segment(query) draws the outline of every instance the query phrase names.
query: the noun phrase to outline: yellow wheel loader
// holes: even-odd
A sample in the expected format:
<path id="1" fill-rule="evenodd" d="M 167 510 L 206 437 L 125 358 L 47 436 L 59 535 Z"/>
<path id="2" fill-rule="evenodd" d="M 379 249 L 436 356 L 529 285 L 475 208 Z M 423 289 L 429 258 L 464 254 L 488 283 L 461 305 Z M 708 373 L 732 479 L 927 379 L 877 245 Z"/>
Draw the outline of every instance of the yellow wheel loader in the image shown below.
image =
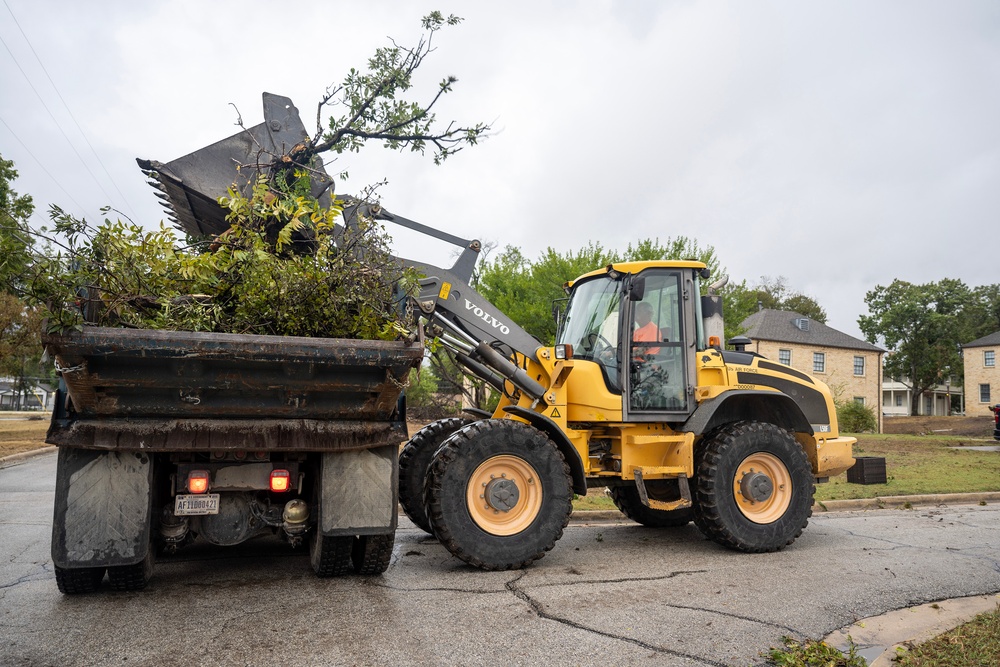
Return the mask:
<path id="1" fill-rule="evenodd" d="M 555 347 L 544 347 L 489 304 L 454 273 L 423 266 L 427 274 L 418 303 L 427 332 L 454 350 L 459 361 L 504 394 L 495 412 L 478 420 L 450 419 L 428 425 L 405 446 L 400 458 L 401 502 L 416 524 L 430 531 L 458 558 L 487 570 L 519 568 L 543 556 L 560 537 L 570 515 L 572 497 L 607 486 L 616 505 L 632 520 L 653 527 L 681 526 L 692 520 L 708 537 L 725 546 L 747 552 L 775 552 L 799 537 L 811 513 L 815 483 L 843 472 L 853 464 L 853 438 L 839 436 L 833 400 L 825 383 L 751 352 L 722 350 L 720 297 L 701 294 L 701 281 L 709 276 L 705 264 L 692 261 L 649 261 L 613 264 L 566 284 L 569 301 Z"/>

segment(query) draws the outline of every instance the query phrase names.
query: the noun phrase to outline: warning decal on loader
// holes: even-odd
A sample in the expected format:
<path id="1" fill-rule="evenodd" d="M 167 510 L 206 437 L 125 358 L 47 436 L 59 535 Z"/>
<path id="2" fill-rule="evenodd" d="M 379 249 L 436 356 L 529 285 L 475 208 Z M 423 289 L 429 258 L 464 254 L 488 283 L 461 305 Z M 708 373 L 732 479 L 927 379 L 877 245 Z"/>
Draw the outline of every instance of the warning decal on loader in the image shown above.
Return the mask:
<path id="1" fill-rule="evenodd" d="M 557 408 L 553 408 L 553 412 L 549 415 L 553 418 L 557 418 L 561 417 L 561 415 L 558 410 Z"/>

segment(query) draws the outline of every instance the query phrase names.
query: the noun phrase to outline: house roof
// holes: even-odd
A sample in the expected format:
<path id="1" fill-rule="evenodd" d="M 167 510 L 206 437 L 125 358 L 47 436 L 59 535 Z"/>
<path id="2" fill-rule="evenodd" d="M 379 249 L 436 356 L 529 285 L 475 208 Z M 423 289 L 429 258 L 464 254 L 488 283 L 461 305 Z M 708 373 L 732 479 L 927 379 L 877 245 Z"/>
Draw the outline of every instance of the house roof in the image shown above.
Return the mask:
<path id="1" fill-rule="evenodd" d="M 991 334 L 962 345 L 963 348 L 1000 345 L 1000 330 Z"/>
<path id="2" fill-rule="evenodd" d="M 793 311 L 784 311 L 769 309 L 763 309 L 746 318 L 741 324 L 746 330 L 745 335 L 752 339 L 791 343 L 821 347 L 831 347 L 885 353 L 884 349 L 854 337 Z"/>

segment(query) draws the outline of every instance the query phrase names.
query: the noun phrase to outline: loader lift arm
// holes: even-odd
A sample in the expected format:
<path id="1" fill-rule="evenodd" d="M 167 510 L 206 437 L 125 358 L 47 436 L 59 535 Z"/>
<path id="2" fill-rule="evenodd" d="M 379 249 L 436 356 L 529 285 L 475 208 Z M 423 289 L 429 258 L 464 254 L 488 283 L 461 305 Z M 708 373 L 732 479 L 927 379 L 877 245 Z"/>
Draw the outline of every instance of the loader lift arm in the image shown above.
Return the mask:
<path id="1" fill-rule="evenodd" d="M 415 260 L 397 258 L 404 267 L 413 268 L 422 274 L 419 293 L 415 298 L 417 309 L 426 326 L 436 333 L 439 340 L 455 353 L 456 359 L 472 373 L 504 393 L 504 380 L 511 382 L 518 389 L 537 401 L 546 389 L 509 358 L 515 355 L 537 361 L 537 351 L 541 343 L 519 326 L 469 285 L 481 247 L 479 240 L 467 240 L 389 212 L 380 206 L 349 199 L 344 209 L 344 221 L 347 226 L 357 225 L 358 216 L 390 222 L 452 244 L 462 249 L 452 268 L 446 269 Z"/>

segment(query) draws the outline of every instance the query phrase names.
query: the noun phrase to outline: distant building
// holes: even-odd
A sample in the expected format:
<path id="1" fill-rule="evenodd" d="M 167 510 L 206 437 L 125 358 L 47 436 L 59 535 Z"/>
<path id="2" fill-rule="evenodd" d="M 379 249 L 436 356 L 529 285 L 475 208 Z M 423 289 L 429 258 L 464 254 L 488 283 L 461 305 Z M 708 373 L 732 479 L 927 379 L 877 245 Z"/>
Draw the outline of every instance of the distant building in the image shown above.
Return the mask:
<path id="1" fill-rule="evenodd" d="M 1000 404 L 1000 373 L 997 369 L 997 354 L 1000 349 L 1000 331 L 962 345 L 963 357 L 965 393 L 965 411 L 967 415 L 992 415 L 988 406 Z"/>
<path id="2" fill-rule="evenodd" d="M 945 416 L 953 414 L 956 403 L 961 406 L 963 392 L 960 384 L 949 378 L 945 382 L 922 391 L 921 398 L 916 407 L 916 414 L 923 416 Z M 913 397 L 912 384 L 907 377 L 901 378 L 887 378 L 883 383 L 883 399 L 882 406 L 883 414 L 887 416 L 908 416 L 912 414 L 912 401 Z"/>
<path id="3" fill-rule="evenodd" d="M 753 342 L 749 349 L 773 360 L 814 376 L 826 383 L 838 401 L 854 400 L 873 409 L 878 419 L 878 431 L 882 432 L 882 414 L 880 408 L 882 393 L 882 356 L 885 350 L 795 312 L 763 309 L 743 320 L 742 326 Z"/>
<path id="4" fill-rule="evenodd" d="M 23 392 L 17 391 L 17 382 L 10 378 L 0 378 L 0 410 L 52 410 L 55 396 L 55 388 L 43 383 L 33 383 Z"/>

